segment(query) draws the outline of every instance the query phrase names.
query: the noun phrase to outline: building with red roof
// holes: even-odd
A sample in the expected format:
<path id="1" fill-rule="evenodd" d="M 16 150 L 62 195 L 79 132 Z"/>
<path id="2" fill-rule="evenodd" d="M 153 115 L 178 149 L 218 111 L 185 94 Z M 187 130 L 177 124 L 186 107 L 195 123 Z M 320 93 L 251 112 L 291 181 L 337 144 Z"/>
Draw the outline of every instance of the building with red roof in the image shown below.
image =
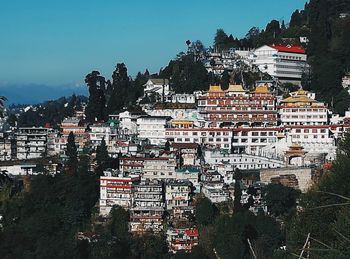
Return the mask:
<path id="1" fill-rule="evenodd" d="M 249 57 L 251 64 L 257 66 L 261 72 L 266 73 L 278 80 L 282 82 L 290 82 L 297 85 L 301 85 L 301 78 L 303 73 L 308 71 L 309 67 L 307 63 L 307 57 L 305 49 L 300 45 L 291 45 L 273 44 L 269 46 L 265 45 L 260 47 L 255 50 Z"/>

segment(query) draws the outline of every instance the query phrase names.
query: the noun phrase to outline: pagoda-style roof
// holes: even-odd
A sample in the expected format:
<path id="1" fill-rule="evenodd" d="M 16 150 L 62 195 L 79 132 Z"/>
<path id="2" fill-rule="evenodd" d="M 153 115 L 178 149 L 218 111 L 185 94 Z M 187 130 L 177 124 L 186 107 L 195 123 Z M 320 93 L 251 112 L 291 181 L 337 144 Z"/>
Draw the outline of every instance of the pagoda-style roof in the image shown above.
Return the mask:
<path id="1" fill-rule="evenodd" d="M 267 85 L 258 85 L 255 90 L 254 93 L 260 93 L 258 94 L 265 93 L 270 93 L 270 92 Z"/>
<path id="2" fill-rule="evenodd" d="M 305 95 L 296 95 L 298 96 L 294 96 L 288 97 L 282 100 L 281 103 L 291 103 L 295 104 L 296 103 L 305 104 L 309 104 L 316 103 L 317 101 L 310 98 Z"/>
<path id="3" fill-rule="evenodd" d="M 208 92 L 224 92 L 221 87 L 220 85 L 210 85 L 209 88 Z"/>
<path id="4" fill-rule="evenodd" d="M 292 154 L 299 155 L 303 155 L 307 152 L 305 151 L 304 151 L 302 146 L 298 144 L 294 143 L 293 143 L 285 153 L 289 155 L 294 155 Z"/>
<path id="5" fill-rule="evenodd" d="M 243 89 L 242 85 L 239 84 L 235 85 L 230 84 L 227 90 L 225 91 L 228 92 L 247 92 Z"/>

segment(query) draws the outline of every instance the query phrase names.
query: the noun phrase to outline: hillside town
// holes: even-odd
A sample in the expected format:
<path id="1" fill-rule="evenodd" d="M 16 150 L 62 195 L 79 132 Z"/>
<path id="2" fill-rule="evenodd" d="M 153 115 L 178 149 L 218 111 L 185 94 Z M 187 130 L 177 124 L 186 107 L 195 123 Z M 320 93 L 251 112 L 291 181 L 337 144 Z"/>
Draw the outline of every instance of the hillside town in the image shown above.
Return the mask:
<path id="1" fill-rule="evenodd" d="M 44 127 L 14 127 L 0 134 L 0 171 L 11 177 L 19 179 L 38 174 L 58 174 L 62 168 L 58 164 L 67 160 L 67 143 L 70 133 L 74 135 L 78 154 L 90 154 L 94 158 L 99 147 L 105 145 L 109 157 L 118 160 L 117 168 L 105 168 L 99 180 L 100 197 L 97 206 L 100 217 L 108 217 L 113 207 L 119 206 L 130 212 L 128 231 L 135 235 L 164 232 L 170 253 L 187 252 L 200 243 L 198 228 L 192 219 L 195 212 L 195 204 L 199 197 L 206 197 L 214 204 L 233 204 L 237 187 L 242 191 L 240 203 L 256 215 L 260 212 L 270 214 L 261 191 L 262 187 L 272 183 L 278 183 L 305 192 L 316 182 L 324 169 L 328 169 L 336 158 L 338 143 L 350 126 L 350 111 L 343 116 L 334 113 L 328 105 L 317 100 L 315 93 L 302 89 L 300 85 L 303 72 L 308 69 L 306 53 L 302 45 L 278 45 L 262 46 L 254 50 L 210 53 L 210 59 L 202 58 L 207 70 L 221 74 L 224 69 L 234 70 L 239 66 L 269 74 L 273 79 L 256 81 L 253 87 L 232 83 L 225 89 L 219 84 L 210 85 L 207 90 L 183 94 L 175 93 L 172 89 L 168 78 L 150 78 L 144 85 L 143 96 L 139 98 L 137 107 L 126 109 L 119 113 L 108 115 L 108 120 L 89 123 L 85 120 L 85 106 L 80 110 L 75 110 L 75 116 L 63 118 L 58 129 L 47 123 Z M 290 82 L 298 89 L 287 93 L 279 89 L 281 83 Z M 152 97 L 155 101 L 143 103 L 143 99 Z M 92 163 L 90 170 L 96 167 L 97 163 Z M 87 237 L 81 232 L 82 239 Z"/>

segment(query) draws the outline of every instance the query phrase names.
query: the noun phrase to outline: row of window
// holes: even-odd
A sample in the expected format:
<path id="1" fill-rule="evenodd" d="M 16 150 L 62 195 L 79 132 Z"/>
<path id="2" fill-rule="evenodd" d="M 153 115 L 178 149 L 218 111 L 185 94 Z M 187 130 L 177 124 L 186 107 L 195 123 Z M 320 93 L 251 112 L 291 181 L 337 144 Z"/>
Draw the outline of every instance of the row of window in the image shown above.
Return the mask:
<path id="1" fill-rule="evenodd" d="M 289 118 L 296 119 L 310 119 L 314 118 L 315 119 L 319 118 L 322 119 L 327 118 L 327 116 L 323 115 L 282 115 L 281 118 L 284 119 L 282 118 L 291 119 Z"/>
<path id="2" fill-rule="evenodd" d="M 326 109 L 322 108 L 321 109 L 313 108 L 298 108 L 300 109 L 295 108 L 289 109 L 291 108 L 284 108 L 280 110 L 283 112 L 309 112 L 307 113 L 312 112 L 326 112 Z"/>

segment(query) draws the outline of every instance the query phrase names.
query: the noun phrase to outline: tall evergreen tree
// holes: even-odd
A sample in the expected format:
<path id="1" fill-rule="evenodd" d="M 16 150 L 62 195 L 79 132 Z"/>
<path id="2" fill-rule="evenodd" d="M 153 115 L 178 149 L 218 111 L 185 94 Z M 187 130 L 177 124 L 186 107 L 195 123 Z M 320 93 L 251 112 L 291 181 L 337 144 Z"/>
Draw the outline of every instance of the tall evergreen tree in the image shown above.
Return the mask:
<path id="1" fill-rule="evenodd" d="M 69 174 L 75 174 L 77 169 L 78 158 L 77 153 L 77 148 L 75 142 L 75 136 L 72 131 L 71 133 L 70 131 L 67 141 L 66 150 L 66 154 L 68 158 L 67 165 L 67 169 Z"/>
<path id="2" fill-rule="evenodd" d="M 3 115 L 4 107 L 4 102 L 7 100 L 6 97 L 2 96 L 0 96 L 0 117 L 4 116 Z"/>
<path id="3" fill-rule="evenodd" d="M 134 95 L 134 90 L 132 87 L 132 83 L 128 75 L 126 65 L 123 63 L 118 63 L 112 75 L 111 93 L 109 100 L 107 104 L 107 109 L 109 114 L 117 112 L 122 110 L 126 106 L 130 105 L 134 100 L 130 97 Z"/>
<path id="4" fill-rule="evenodd" d="M 104 137 L 101 142 L 101 145 L 97 147 L 96 154 L 96 159 L 98 166 L 100 166 L 107 162 L 109 158 L 107 146 Z"/>
<path id="5" fill-rule="evenodd" d="M 241 200 L 242 192 L 241 187 L 241 183 L 242 175 L 239 169 L 237 168 L 236 167 L 234 177 L 235 181 L 234 188 L 234 211 L 237 212 L 242 208 Z"/>
<path id="6" fill-rule="evenodd" d="M 106 109 L 105 88 L 106 82 L 104 77 L 100 75 L 99 71 L 93 71 L 85 77 L 85 82 L 89 89 L 89 101 L 87 106 L 85 110 L 86 120 L 92 123 L 96 121 L 101 121 L 105 119 L 106 113 Z"/>

